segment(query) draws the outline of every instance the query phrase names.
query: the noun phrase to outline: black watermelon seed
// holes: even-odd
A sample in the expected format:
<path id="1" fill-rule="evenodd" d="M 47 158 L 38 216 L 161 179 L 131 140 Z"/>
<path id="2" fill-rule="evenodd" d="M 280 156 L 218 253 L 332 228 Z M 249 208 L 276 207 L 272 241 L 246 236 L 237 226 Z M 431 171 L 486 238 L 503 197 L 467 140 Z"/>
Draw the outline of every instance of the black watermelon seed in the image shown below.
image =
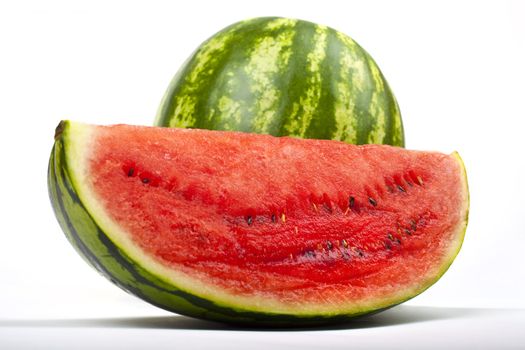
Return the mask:
<path id="1" fill-rule="evenodd" d="M 252 216 L 247 216 L 246 219 L 246 221 L 248 225 L 252 225 L 253 221 L 253 220 Z"/>
<path id="2" fill-rule="evenodd" d="M 353 208 L 355 203 L 355 198 L 352 196 L 350 196 L 349 199 L 349 208 Z"/>
<path id="3" fill-rule="evenodd" d="M 142 181 L 142 183 L 147 184 L 151 181 L 150 180 L 149 178 L 143 178 Z"/>
<path id="4" fill-rule="evenodd" d="M 363 257 L 364 255 L 364 254 L 361 249 L 355 247 L 353 248 L 352 248 L 355 253 L 360 257 Z"/>
<path id="5" fill-rule="evenodd" d="M 277 219 L 276 220 L 276 215 L 274 214 L 272 214 L 271 219 L 273 223 L 276 223 Z"/>
<path id="6" fill-rule="evenodd" d="M 387 250 L 391 250 L 392 248 L 391 244 L 389 243 L 391 242 L 385 242 L 385 247 Z"/>
<path id="7" fill-rule="evenodd" d="M 412 235 L 411 231 L 407 229 L 405 229 L 404 232 L 408 235 Z"/>
<path id="8" fill-rule="evenodd" d="M 398 191 L 405 192 L 407 191 L 400 185 L 399 185 L 396 187 L 400 190 Z"/>
<path id="9" fill-rule="evenodd" d="M 132 166 L 128 171 L 127 175 L 128 177 L 132 177 L 134 173 L 134 169 Z"/>
<path id="10" fill-rule="evenodd" d="M 377 203 L 373 198 L 369 197 L 368 199 L 370 204 L 375 207 L 376 205 L 377 207 Z"/>
<path id="11" fill-rule="evenodd" d="M 327 241 L 326 244 L 328 250 L 332 250 L 333 246 L 333 245 L 331 241 Z"/>
<path id="12" fill-rule="evenodd" d="M 416 231 L 417 228 L 416 221 L 412 219 L 410 221 L 411 229 L 414 231 Z"/>
<path id="13" fill-rule="evenodd" d="M 305 251 L 304 255 L 307 257 L 311 258 L 315 257 L 316 254 L 315 253 L 313 250 L 308 250 L 306 251 Z"/>

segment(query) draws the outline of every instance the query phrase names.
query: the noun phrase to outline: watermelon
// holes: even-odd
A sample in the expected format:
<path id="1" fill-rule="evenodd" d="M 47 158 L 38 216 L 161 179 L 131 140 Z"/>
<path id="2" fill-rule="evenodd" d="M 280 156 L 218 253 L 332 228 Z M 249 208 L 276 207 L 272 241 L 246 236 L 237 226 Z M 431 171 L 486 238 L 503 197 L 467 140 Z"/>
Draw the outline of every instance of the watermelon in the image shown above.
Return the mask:
<path id="1" fill-rule="evenodd" d="M 354 144 L 376 143 L 404 146 L 404 136 L 400 111 L 394 95 L 379 68 L 370 55 L 348 36 L 328 27 L 296 19 L 267 17 L 241 21 L 222 30 L 200 45 L 181 67 L 169 86 L 159 108 L 155 125 L 159 126 L 195 128 L 263 133 L 278 136 L 293 136 L 306 138 L 339 140 Z"/>
<path id="2" fill-rule="evenodd" d="M 384 145 L 357 146 L 337 141 L 302 139 L 249 133 L 120 125 L 98 126 L 66 121 L 58 126 L 49 165 L 48 182 L 51 201 L 61 227 L 72 244 L 86 261 L 121 288 L 157 306 L 181 314 L 210 320 L 261 325 L 284 326 L 336 322 L 387 308 L 413 297 L 428 288 L 446 271 L 460 249 L 467 223 L 468 191 L 465 170 L 458 154 L 416 151 Z"/>

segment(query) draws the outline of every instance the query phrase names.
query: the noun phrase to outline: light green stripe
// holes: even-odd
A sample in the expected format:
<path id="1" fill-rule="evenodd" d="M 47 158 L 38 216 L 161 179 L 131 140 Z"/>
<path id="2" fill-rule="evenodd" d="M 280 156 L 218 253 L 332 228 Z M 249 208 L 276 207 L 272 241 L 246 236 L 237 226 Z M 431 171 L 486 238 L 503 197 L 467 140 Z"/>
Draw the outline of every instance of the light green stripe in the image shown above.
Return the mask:
<path id="1" fill-rule="evenodd" d="M 355 102 L 353 98 L 353 91 L 349 85 L 350 77 L 350 73 L 352 66 L 354 60 L 348 50 L 343 49 L 341 54 L 339 75 L 340 77 L 339 81 L 336 86 L 337 96 L 335 103 L 335 111 L 336 131 L 333 137 L 335 139 L 342 140 L 354 144 L 357 142 L 357 118 L 353 115 L 355 107 Z"/>
<path id="2" fill-rule="evenodd" d="M 356 56 L 356 53 L 360 53 L 361 49 L 357 45 L 351 38 L 338 31 L 337 36 L 347 46 L 343 51 L 341 59 L 341 72 L 347 75 L 351 72 L 351 78 L 345 81 L 351 84 L 350 88 L 358 91 L 353 91 L 353 94 L 362 93 L 368 86 L 367 82 L 369 78 L 366 66 L 366 61 L 361 57 Z"/>
<path id="3" fill-rule="evenodd" d="M 350 37 L 342 32 L 336 31 L 336 34 L 337 36 L 348 48 L 357 49 L 358 47 L 355 41 Z"/>
<path id="4" fill-rule="evenodd" d="M 384 102 L 384 86 L 380 71 L 376 65 L 370 59 L 369 64 L 369 69 L 370 69 L 374 86 L 373 92 L 370 104 L 370 115 L 373 120 L 372 125 L 373 127 L 368 136 L 368 143 L 382 144 L 386 134 L 386 116 Z"/>
<path id="5" fill-rule="evenodd" d="M 279 29 L 285 27 L 293 28 L 299 20 L 287 18 L 275 18 L 275 19 L 267 23 L 266 28 L 270 30 L 274 30 Z"/>
<path id="6" fill-rule="evenodd" d="M 381 98 L 375 90 L 371 98 L 370 109 L 370 115 L 373 120 L 372 124 L 373 128 L 368 136 L 368 143 L 377 144 L 382 144 L 383 140 L 386 135 L 386 117 L 384 108 L 380 107 Z"/>
<path id="7" fill-rule="evenodd" d="M 217 108 L 220 116 L 224 119 L 226 124 L 225 127 L 228 128 L 232 128 L 238 125 L 240 125 L 242 117 L 241 110 L 241 101 L 233 99 L 226 95 L 222 95 L 218 101 Z M 212 113 L 211 118 L 213 118 L 215 113 L 215 109 L 213 109 L 209 112 Z"/>
<path id="8" fill-rule="evenodd" d="M 286 68 L 291 54 L 291 48 L 293 40 L 296 31 L 290 30 L 285 30 L 275 37 L 269 36 L 262 37 L 256 44 L 250 55 L 249 61 L 245 68 L 245 72 L 250 79 L 250 88 L 255 97 L 255 105 L 250 107 L 250 111 L 254 116 L 252 127 L 262 133 L 268 133 L 271 125 L 277 113 L 277 107 L 280 100 L 282 92 L 274 82 L 280 76 L 282 71 Z M 279 21 L 281 27 L 293 25 L 296 21 Z M 271 21 L 272 28 L 277 28 L 276 21 Z"/>
<path id="9" fill-rule="evenodd" d="M 390 111 L 391 118 L 391 122 L 393 123 L 392 131 L 393 135 L 392 136 L 392 145 L 399 145 L 404 147 L 404 138 L 402 120 L 400 111 L 396 99 L 392 96 L 392 103 L 393 105 Z"/>

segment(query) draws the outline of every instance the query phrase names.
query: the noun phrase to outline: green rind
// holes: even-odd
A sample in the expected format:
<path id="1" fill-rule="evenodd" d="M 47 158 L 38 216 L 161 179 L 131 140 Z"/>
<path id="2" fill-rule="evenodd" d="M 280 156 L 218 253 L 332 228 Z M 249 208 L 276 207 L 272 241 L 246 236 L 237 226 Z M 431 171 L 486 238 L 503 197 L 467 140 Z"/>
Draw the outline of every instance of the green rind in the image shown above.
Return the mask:
<path id="1" fill-rule="evenodd" d="M 465 169 L 459 155 L 455 154 L 463 174 L 466 195 L 465 212 L 465 220 L 459 225 L 455 250 L 451 252 L 439 272 L 417 290 L 400 296 L 395 301 L 366 310 L 352 311 L 346 310 L 340 313 L 322 314 L 303 314 L 299 315 L 254 311 L 224 304 L 223 302 L 205 299 L 182 289 L 143 267 L 140 262 L 133 259 L 122 249 L 114 243 L 109 235 L 101 229 L 93 215 L 89 212 L 75 188 L 74 172 L 67 160 L 68 144 L 66 136 L 69 130 L 69 122 L 64 122 L 61 126 L 51 154 L 48 173 L 48 183 L 50 199 L 59 223 L 71 243 L 82 257 L 93 267 L 119 287 L 158 307 L 184 315 L 209 320 L 247 325 L 289 327 L 344 322 L 359 316 L 381 311 L 415 297 L 436 282 L 448 268 L 459 251 L 465 233 L 468 216 L 468 188 Z"/>
<path id="2" fill-rule="evenodd" d="M 455 151 L 452 154 L 453 157 L 457 159 L 458 164 L 460 167 L 462 175 L 462 179 L 464 182 L 464 193 L 466 194 L 465 209 L 464 207 L 465 216 L 461 230 L 458 235 L 459 242 L 456 250 L 451 252 L 449 256 L 448 263 L 444 265 L 436 279 L 434 283 L 441 278 L 444 274 L 449 268 L 456 257 L 459 253 L 463 244 L 466 231 L 468 225 L 470 206 L 470 194 L 466 169 L 464 162 L 459 153 Z"/>
<path id="3" fill-rule="evenodd" d="M 181 290 L 142 268 L 140 263 L 132 259 L 112 241 L 110 237 L 103 231 L 85 207 L 76 190 L 71 179 L 71 172 L 66 156 L 67 144 L 64 140 L 64 136 L 68 131 L 68 122 L 65 122 L 52 150 L 48 170 L 48 186 L 50 199 L 57 219 L 66 236 L 77 252 L 83 257 L 86 262 L 113 283 L 124 290 L 154 305 L 169 311 L 192 317 L 215 321 L 258 326 L 275 326 L 284 327 L 336 323 L 352 319 L 358 316 L 381 310 L 373 310 L 347 315 L 319 316 L 321 315 L 297 316 L 287 314 L 256 312 L 218 304 L 213 301 L 204 299 Z"/>
<path id="4" fill-rule="evenodd" d="M 284 18 L 266 17 L 252 19 L 236 23 L 222 30 L 203 43 L 188 59 L 179 70 L 171 82 L 161 102 L 155 122 L 156 126 L 201 128 L 215 130 L 232 130 L 270 134 L 276 136 L 292 136 L 310 138 L 339 140 L 355 144 L 375 143 L 404 146 L 404 134 L 399 106 L 386 80 L 372 57 L 351 38 L 333 29 L 305 21 Z"/>

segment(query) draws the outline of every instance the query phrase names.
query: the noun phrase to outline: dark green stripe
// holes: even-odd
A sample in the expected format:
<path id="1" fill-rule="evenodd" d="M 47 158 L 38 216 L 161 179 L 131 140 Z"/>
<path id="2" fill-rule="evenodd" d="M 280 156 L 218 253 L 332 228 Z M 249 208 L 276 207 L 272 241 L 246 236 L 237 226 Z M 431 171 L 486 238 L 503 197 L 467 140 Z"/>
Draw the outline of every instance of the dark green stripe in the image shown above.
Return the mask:
<path id="1" fill-rule="evenodd" d="M 331 139 L 333 135 L 338 127 L 335 116 L 335 104 L 334 102 L 337 98 L 337 87 L 333 85 L 337 83 L 340 70 L 340 63 L 339 56 L 341 47 L 334 31 L 327 28 L 326 48 L 325 49 L 326 56 L 321 63 L 320 68 L 320 76 L 321 80 L 320 84 L 321 92 L 321 96 L 309 126 L 306 130 L 304 137 L 308 138 Z M 353 116 L 347 116 L 350 118 Z"/>
<path id="2" fill-rule="evenodd" d="M 308 55 L 311 51 L 313 44 L 312 40 L 315 34 L 315 26 L 312 26 L 309 22 L 299 21 L 295 26 L 294 30 L 297 32 L 293 39 L 292 48 L 287 71 L 283 72 L 281 79 L 277 80 L 276 84 L 280 87 L 283 94 L 280 103 L 279 113 L 282 117 L 277 119 L 274 124 L 278 124 L 279 128 L 275 136 L 286 136 L 291 134 L 288 130 L 294 109 L 297 103 L 299 108 L 294 119 L 302 120 L 304 113 L 304 106 L 300 102 L 301 97 L 303 97 L 308 86 L 305 82 L 309 81 L 312 75 L 308 67 Z"/>
<path id="3" fill-rule="evenodd" d="M 393 116 L 390 118 L 386 118 L 387 123 L 386 128 L 386 133 L 385 137 L 384 144 L 397 145 L 403 147 L 405 146 L 404 137 L 404 130 L 401 117 L 401 113 L 396 99 L 393 94 L 391 89 L 388 83 L 384 77 L 382 72 L 380 71 L 381 76 L 385 85 L 384 98 L 383 96 L 386 105 L 384 108 L 388 111 L 387 115 Z M 399 119 L 399 127 L 396 127 L 395 119 Z"/>
<path id="4" fill-rule="evenodd" d="M 69 241 L 86 262 L 94 268 L 98 270 L 98 266 L 89 258 L 89 252 L 81 242 L 75 237 L 74 232 L 75 232 L 71 222 L 69 219 L 69 213 L 65 210 L 65 206 L 63 200 L 64 197 L 59 185 L 60 181 L 56 171 L 58 168 L 62 176 L 60 160 L 59 160 L 61 156 L 62 142 L 56 142 L 53 147 L 52 153 L 50 159 L 48 171 L 48 188 L 52 205 L 58 221 Z M 74 197 L 69 196 L 73 202 L 75 202 Z"/>
<path id="5" fill-rule="evenodd" d="M 395 101 L 378 66 L 369 54 L 365 53 L 367 67 L 371 78 L 371 90 L 378 95 L 376 108 L 385 112 L 385 138 L 382 143 L 388 144 L 392 144 L 393 134 L 393 121 L 396 114 L 392 114 L 393 117 L 388 117 L 392 110 L 392 105 L 395 105 Z M 383 89 L 375 84 L 373 77 L 372 69 L 375 68 L 383 79 Z M 370 120 L 376 121 L 378 117 L 372 114 L 372 99 L 370 99 L 368 109 L 370 116 Z M 370 126 L 372 131 L 374 128 L 373 122 Z"/>

